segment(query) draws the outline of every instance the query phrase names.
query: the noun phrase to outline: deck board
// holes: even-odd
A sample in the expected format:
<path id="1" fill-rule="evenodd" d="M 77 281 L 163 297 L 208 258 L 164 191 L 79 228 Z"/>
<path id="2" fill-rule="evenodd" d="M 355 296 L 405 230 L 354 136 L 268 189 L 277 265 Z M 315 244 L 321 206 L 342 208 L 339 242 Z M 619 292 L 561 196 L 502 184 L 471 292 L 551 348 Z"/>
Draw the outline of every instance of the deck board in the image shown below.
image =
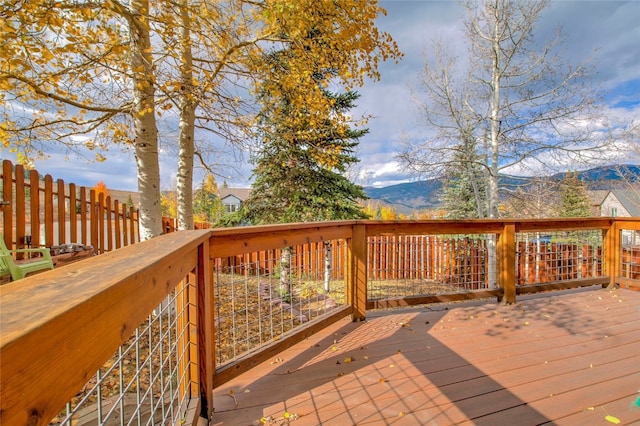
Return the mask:
<path id="1" fill-rule="evenodd" d="M 295 425 L 427 425 L 474 424 L 479 425 L 612 424 L 605 418 L 608 414 L 619 419 L 621 424 L 640 424 L 640 292 L 595 288 L 521 296 L 516 305 L 508 306 L 486 301 L 432 306 L 411 309 L 368 312 L 366 322 L 358 323 L 342 320 L 215 390 L 213 425 L 253 425 L 265 418 L 265 424 L 285 424 L 285 413 L 289 413 Z"/>

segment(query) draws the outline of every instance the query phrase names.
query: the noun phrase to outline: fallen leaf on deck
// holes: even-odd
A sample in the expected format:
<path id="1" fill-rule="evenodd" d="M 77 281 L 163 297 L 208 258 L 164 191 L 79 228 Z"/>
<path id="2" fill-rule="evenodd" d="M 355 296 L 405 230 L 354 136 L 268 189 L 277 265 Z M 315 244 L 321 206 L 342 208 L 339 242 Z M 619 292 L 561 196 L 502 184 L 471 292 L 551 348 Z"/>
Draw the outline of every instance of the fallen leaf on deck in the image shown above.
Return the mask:
<path id="1" fill-rule="evenodd" d="M 379 378 L 378 382 L 382 384 L 383 383 L 389 382 L 388 381 L 388 380 L 384 378 Z"/>
<path id="2" fill-rule="evenodd" d="M 622 422 L 617 417 L 609 415 L 608 415 L 604 418 L 609 422 L 615 424 L 619 424 Z"/>
<path id="3" fill-rule="evenodd" d="M 350 363 L 356 360 L 355 359 L 354 357 L 348 357 L 344 359 L 345 364 L 346 363 Z"/>

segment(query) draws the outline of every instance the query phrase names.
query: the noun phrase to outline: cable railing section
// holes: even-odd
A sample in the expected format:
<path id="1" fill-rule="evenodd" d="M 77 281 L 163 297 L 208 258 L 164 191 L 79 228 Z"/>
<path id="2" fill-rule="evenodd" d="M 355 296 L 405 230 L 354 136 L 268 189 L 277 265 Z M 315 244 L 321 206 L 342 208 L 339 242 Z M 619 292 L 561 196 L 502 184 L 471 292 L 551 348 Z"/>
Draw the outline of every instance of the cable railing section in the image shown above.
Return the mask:
<path id="1" fill-rule="evenodd" d="M 126 425 L 153 424 L 159 425 L 180 423 L 184 421 L 189 401 L 185 389 L 191 384 L 190 369 L 184 367 L 189 364 L 189 333 L 188 312 L 189 284 L 180 284 L 147 318 L 117 351 L 96 373 L 81 390 L 49 424 L 54 425 L 112 424 Z"/>
<path id="2" fill-rule="evenodd" d="M 213 272 L 214 324 L 216 345 L 214 384 L 219 384 L 238 374 L 281 348 L 287 347 L 331 323 L 348 315 L 351 311 L 348 273 L 344 270 L 352 241 L 352 222 L 329 222 L 320 224 L 297 224 L 239 228 L 235 230 L 216 229 L 212 231 L 211 249 Z"/>
<path id="3" fill-rule="evenodd" d="M 267 250 L 231 257 L 217 259 L 214 263 L 214 286 L 216 345 L 216 365 L 222 366 L 277 340 L 303 326 L 328 314 L 345 305 L 345 287 L 344 274 L 340 270 L 346 259 L 335 259 L 335 254 L 345 256 L 344 240 L 332 240 Z"/>
<path id="4" fill-rule="evenodd" d="M 369 281 L 368 296 L 369 300 L 396 298 L 423 295 L 433 295 L 454 293 L 472 290 L 487 289 L 491 287 L 488 265 L 492 258 L 489 254 L 488 236 L 484 234 L 466 234 L 430 235 L 369 236 Z"/>
<path id="5" fill-rule="evenodd" d="M 597 278 L 603 276 L 602 260 L 603 252 L 603 231 L 597 230 L 556 231 L 540 232 L 526 232 L 518 233 L 516 237 L 517 249 L 517 286 L 541 284 L 550 282 L 563 281 L 587 278 Z"/>

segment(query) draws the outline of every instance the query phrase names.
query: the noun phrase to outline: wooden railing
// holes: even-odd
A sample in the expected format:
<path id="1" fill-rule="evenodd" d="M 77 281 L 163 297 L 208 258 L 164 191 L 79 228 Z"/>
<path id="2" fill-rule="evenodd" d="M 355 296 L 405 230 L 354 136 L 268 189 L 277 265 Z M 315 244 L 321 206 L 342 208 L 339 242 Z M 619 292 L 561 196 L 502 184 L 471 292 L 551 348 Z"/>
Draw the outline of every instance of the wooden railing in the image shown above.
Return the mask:
<path id="1" fill-rule="evenodd" d="M 621 230 L 640 231 L 640 219 L 593 218 L 576 220 L 494 221 L 356 221 L 310 223 L 176 232 L 37 275 L 0 287 L 0 389 L 0 424 L 47 424 L 146 318 L 177 288 L 189 288 L 177 301 L 189 312 L 178 323 L 186 321 L 188 330 L 178 349 L 182 355 L 178 376 L 188 378 L 188 384 L 180 386 L 180 392 L 188 403 L 180 407 L 180 422 L 193 425 L 199 415 L 207 417 L 212 409 L 212 389 L 329 324 L 349 314 L 354 321 L 363 320 L 371 306 L 368 299 L 368 238 L 383 235 L 487 234 L 495 236 L 496 288 L 464 292 L 442 299 L 447 300 L 496 296 L 505 303 L 514 303 L 518 293 L 590 285 L 614 285 L 637 286 L 639 281 L 623 275 Z M 215 327 L 212 297 L 216 284 L 212 271 L 214 262 L 230 256 L 332 240 L 344 240 L 347 248 L 346 278 L 345 283 L 346 305 L 324 317 L 266 345 L 262 349 L 223 367 L 215 368 Z M 585 229 L 597 230 L 602 233 L 602 275 L 596 278 L 574 279 L 523 287 L 517 287 L 517 233 L 553 230 L 571 231 Z M 392 300 L 387 306 L 398 306 L 433 301 L 433 295 Z"/>
<path id="2" fill-rule="evenodd" d="M 22 165 L 14 165 L 8 160 L 3 160 L 1 180 L 2 186 L 2 217 L 1 231 L 8 248 L 45 247 L 74 243 L 92 246 L 97 255 L 139 242 L 139 233 L 138 210 L 101 193 L 97 195 L 95 190 L 70 183 L 66 183 L 61 179 L 54 180 L 51 175 L 42 176 L 35 170 L 26 171 Z"/>

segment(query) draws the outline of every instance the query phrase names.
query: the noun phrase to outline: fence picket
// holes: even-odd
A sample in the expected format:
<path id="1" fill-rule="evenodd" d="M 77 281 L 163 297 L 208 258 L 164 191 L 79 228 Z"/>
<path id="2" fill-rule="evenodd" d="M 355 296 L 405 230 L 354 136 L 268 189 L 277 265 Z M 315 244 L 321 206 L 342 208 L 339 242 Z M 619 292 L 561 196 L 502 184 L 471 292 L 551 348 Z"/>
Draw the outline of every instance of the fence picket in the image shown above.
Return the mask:
<path id="1" fill-rule="evenodd" d="M 44 182 L 45 186 L 44 197 L 44 210 L 45 214 L 44 219 L 45 231 L 44 236 L 45 238 L 44 245 L 49 246 L 54 245 L 54 213 L 53 190 L 53 178 L 49 175 L 45 175 Z"/>
<path id="2" fill-rule="evenodd" d="M 58 244 L 62 244 L 66 239 L 66 210 L 65 208 L 66 204 L 65 187 L 63 179 L 57 179 L 57 190 L 56 194 L 58 211 L 57 213 L 58 223 Z"/>
<path id="3" fill-rule="evenodd" d="M 30 225 L 31 245 L 38 248 L 40 245 L 40 228 L 41 224 L 40 211 L 40 198 L 39 173 L 35 170 L 30 170 L 29 179 L 30 205 Z M 22 212 L 16 211 L 16 216 L 19 216 Z"/>
<path id="4" fill-rule="evenodd" d="M 77 223 L 77 198 L 76 185 L 73 183 L 69 183 L 69 209 L 70 241 L 74 242 L 78 242 Z"/>
<path id="5" fill-rule="evenodd" d="M 16 183 L 15 190 L 15 202 L 16 208 L 24 211 L 26 210 L 25 197 L 24 174 L 24 168 L 18 165 L 15 169 L 15 179 Z M 16 248 L 24 248 L 26 245 L 25 235 L 26 237 L 26 215 L 17 215 L 15 219 L 16 235 L 15 239 L 16 241 Z M 16 259 L 20 260 L 25 256 L 21 253 L 17 253 Z"/>

